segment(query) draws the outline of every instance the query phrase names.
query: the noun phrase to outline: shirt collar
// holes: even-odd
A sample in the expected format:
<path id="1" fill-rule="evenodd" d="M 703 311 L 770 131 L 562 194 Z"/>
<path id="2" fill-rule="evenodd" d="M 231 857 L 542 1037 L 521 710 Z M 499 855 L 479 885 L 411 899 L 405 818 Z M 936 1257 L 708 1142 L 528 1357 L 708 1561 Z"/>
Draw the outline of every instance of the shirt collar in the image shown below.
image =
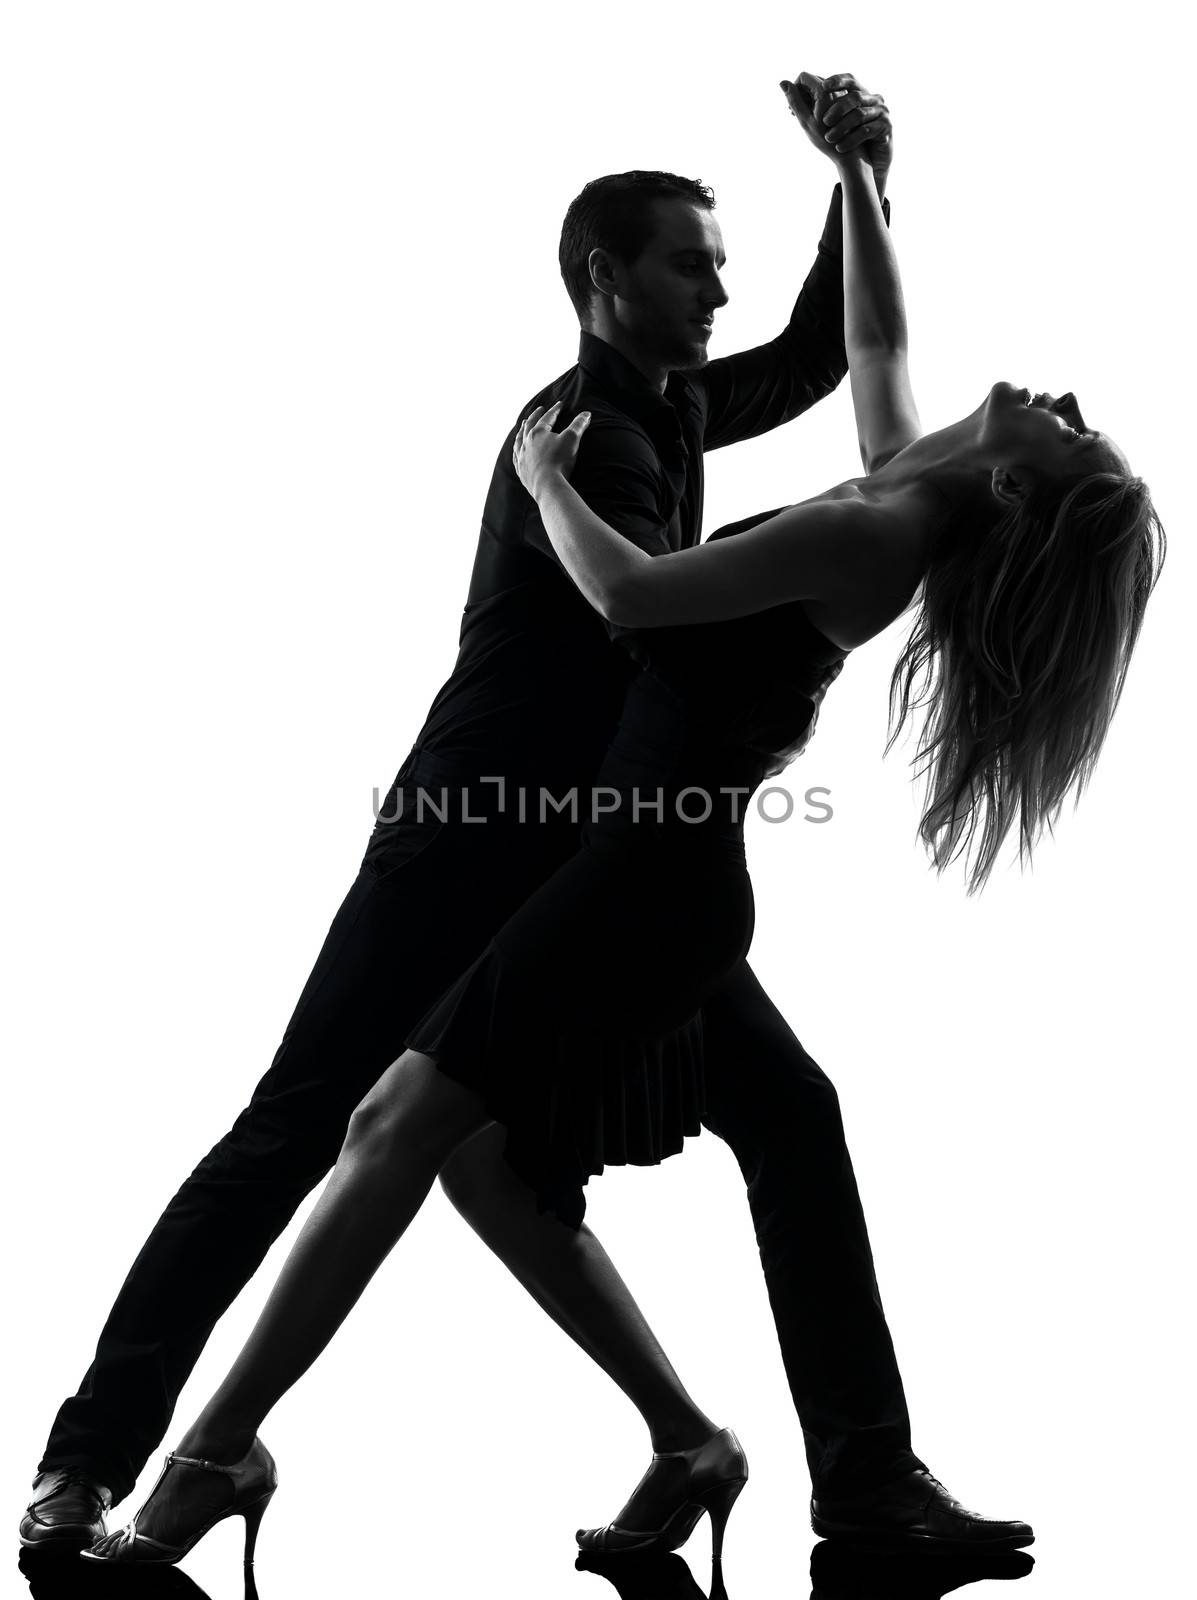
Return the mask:
<path id="1" fill-rule="evenodd" d="M 580 336 L 578 365 L 604 386 L 617 392 L 622 406 L 637 420 L 647 424 L 669 419 L 670 414 L 684 413 L 693 406 L 690 386 L 684 373 L 676 371 L 669 373 L 664 392 L 657 390 L 632 362 L 605 340 L 582 329 Z"/>

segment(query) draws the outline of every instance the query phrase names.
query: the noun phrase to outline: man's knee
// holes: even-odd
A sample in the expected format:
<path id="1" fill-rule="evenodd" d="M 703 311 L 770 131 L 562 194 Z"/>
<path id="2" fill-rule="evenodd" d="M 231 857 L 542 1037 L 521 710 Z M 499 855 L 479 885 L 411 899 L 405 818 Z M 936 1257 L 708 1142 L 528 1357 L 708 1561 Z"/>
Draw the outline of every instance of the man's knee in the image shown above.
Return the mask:
<path id="1" fill-rule="evenodd" d="M 322 1117 L 296 1116 L 292 1106 L 264 1098 L 251 1101 L 224 1137 L 199 1161 L 188 1181 L 265 1185 L 277 1180 L 290 1184 L 298 1181 L 317 1182 L 336 1160 L 352 1107 L 325 1107 Z"/>
<path id="2" fill-rule="evenodd" d="M 842 1126 L 839 1097 L 831 1080 L 791 1035 L 784 1047 L 754 1053 L 750 1045 L 726 1070 L 721 1063 L 708 1065 L 707 1096 L 712 1123 L 754 1130 L 764 1136 L 798 1124 L 822 1127 Z"/>
<path id="3" fill-rule="evenodd" d="M 747 1071 L 717 1088 L 708 1081 L 708 1104 L 704 1122 L 733 1152 L 750 1194 L 762 1186 L 789 1188 L 816 1173 L 839 1168 L 847 1150 L 838 1094 L 830 1079 L 804 1053 L 801 1071 L 786 1071 L 775 1056 L 763 1072 Z"/>
<path id="4" fill-rule="evenodd" d="M 821 1126 L 835 1125 L 842 1126 L 839 1096 L 830 1078 L 803 1051 L 804 1059 L 802 1070 L 782 1080 L 777 1097 L 777 1116 L 782 1119 L 815 1121 Z"/>

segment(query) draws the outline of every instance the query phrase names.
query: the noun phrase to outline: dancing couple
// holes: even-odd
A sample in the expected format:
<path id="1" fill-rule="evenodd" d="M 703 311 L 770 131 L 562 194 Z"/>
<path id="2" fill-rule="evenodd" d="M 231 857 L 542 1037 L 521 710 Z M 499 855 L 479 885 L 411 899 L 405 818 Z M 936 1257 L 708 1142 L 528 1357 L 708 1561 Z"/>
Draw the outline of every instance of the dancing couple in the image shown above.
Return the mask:
<path id="1" fill-rule="evenodd" d="M 584 1185 L 607 1164 L 662 1162 L 704 1127 L 728 1141 L 742 1169 L 787 1377 L 802 1427 L 820 1536 L 974 1550 L 1015 1549 L 1033 1539 L 1026 1522 L 985 1520 L 956 1502 L 916 1455 L 835 1093 L 748 968 L 754 909 L 742 842 L 747 797 L 801 747 L 842 661 L 913 604 L 915 621 L 893 676 L 894 733 L 919 713 L 927 801 L 920 830 L 939 869 L 963 856 L 979 889 L 1012 829 L 1027 853 L 1098 758 L 1164 551 L 1147 489 L 1108 437 L 1087 427 L 1075 401 L 996 384 L 968 417 L 924 434 L 910 389 L 900 280 L 884 200 L 892 131 L 885 103 L 850 77 L 803 77 L 781 88 L 807 139 L 839 172 L 817 256 L 783 332 L 759 348 L 708 361 L 724 251 L 709 189 L 675 175 L 640 171 L 596 179 L 570 205 L 561 234 L 560 269 L 582 326 L 578 363 L 533 397 L 501 449 L 487 498 L 456 665 L 398 775 L 272 1063 L 242 1114 L 169 1202 L 122 1286 L 80 1390 L 58 1411 L 21 1538 L 119 1564 L 174 1563 L 222 1518 L 244 1516 L 248 1557 L 277 1478 L 259 1426 L 325 1348 L 438 1179 L 460 1213 L 642 1413 L 654 1456 L 613 1523 L 577 1535 L 592 1553 L 676 1549 L 708 1511 L 716 1550 L 748 1471 L 740 1444 L 690 1397 L 585 1219 Z M 703 453 L 787 423 L 834 389 L 848 370 L 865 472 L 801 504 L 748 518 L 699 543 Z M 242 1352 L 126 1529 L 107 1535 L 103 1512 L 133 1487 L 213 1326 L 328 1167 L 333 1169 Z M 529 813 L 507 803 L 514 789 L 604 795 L 603 805 Z"/>

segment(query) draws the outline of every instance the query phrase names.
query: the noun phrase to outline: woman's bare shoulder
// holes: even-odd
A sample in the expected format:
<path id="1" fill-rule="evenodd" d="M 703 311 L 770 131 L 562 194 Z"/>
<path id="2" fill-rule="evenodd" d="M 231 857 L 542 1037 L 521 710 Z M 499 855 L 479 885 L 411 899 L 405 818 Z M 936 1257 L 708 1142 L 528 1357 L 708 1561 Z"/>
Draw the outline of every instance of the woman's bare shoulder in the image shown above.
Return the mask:
<path id="1" fill-rule="evenodd" d="M 774 537 L 801 536 L 819 531 L 828 551 L 838 554 L 837 567 L 850 577 L 858 562 L 907 565 L 910 551 L 910 519 L 905 509 L 872 489 L 867 479 L 851 479 L 783 510 L 767 525 Z"/>
<path id="2" fill-rule="evenodd" d="M 810 619 L 834 642 L 846 649 L 856 648 L 888 626 L 907 607 L 925 571 L 924 542 L 909 505 L 893 497 L 876 493 L 867 480 L 856 480 L 837 486 L 826 498 L 827 505 L 835 507 L 840 536 L 839 558 L 829 565 L 822 592 L 804 604 Z"/>

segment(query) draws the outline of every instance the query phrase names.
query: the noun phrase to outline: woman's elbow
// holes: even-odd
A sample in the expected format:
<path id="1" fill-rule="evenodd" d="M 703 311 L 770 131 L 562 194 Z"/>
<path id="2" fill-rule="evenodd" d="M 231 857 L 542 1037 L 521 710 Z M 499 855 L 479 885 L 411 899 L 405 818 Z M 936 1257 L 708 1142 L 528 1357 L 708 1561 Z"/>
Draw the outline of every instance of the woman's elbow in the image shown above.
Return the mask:
<path id="1" fill-rule="evenodd" d="M 605 621 L 615 626 L 630 628 L 652 626 L 654 619 L 648 614 L 651 608 L 643 585 L 635 576 L 615 580 L 605 587 L 599 599 L 598 608 Z"/>

